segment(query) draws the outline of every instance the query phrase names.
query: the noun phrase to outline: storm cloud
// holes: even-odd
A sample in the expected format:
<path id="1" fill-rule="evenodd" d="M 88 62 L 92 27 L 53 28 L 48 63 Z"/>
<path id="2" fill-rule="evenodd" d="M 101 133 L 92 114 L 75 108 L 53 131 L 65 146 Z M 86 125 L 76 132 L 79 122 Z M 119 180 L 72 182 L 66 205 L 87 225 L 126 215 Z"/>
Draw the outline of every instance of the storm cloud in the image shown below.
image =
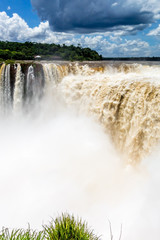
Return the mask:
<path id="1" fill-rule="evenodd" d="M 111 0 L 69 0 L 31 0 L 32 5 L 42 20 L 48 20 L 51 27 L 54 31 L 65 32 L 86 33 L 99 32 L 103 32 L 119 26 L 134 26 L 134 28 L 138 30 L 140 28 L 137 26 L 143 26 L 144 29 L 150 23 L 154 21 L 154 15 L 153 11 L 149 8 L 145 8 L 145 0 L 144 1 L 120 0 L 115 1 Z"/>

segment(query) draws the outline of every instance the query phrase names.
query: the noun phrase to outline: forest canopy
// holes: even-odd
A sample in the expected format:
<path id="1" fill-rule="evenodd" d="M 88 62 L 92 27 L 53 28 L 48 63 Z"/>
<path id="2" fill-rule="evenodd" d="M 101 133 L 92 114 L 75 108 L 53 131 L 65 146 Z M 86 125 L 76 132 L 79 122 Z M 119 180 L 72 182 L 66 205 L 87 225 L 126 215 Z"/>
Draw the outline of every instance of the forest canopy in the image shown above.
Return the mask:
<path id="1" fill-rule="evenodd" d="M 102 56 L 97 53 L 96 51 L 92 50 L 89 48 L 82 48 L 79 44 L 77 47 L 72 45 L 69 46 L 57 44 L 51 43 L 53 44 L 42 43 L 28 42 L 22 43 L 16 42 L 0 41 L 0 59 L 3 60 L 32 60 L 39 56 L 40 59 L 51 60 L 68 60 L 72 61 L 76 60 L 79 61 L 86 61 L 84 60 L 91 61 L 102 60 Z"/>

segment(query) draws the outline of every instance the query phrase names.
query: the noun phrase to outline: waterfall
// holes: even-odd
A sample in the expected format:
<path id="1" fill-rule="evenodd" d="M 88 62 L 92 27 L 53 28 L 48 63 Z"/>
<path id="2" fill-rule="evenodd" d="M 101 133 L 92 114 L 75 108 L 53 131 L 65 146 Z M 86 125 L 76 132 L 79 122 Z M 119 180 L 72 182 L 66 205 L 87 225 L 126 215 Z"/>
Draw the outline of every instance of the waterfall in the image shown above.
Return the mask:
<path id="1" fill-rule="evenodd" d="M 44 72 L 45 80 L 46 85 L 50 84 L 54 84 L 53 85 L 57 83 L 58 81 L 58 76 L 59 78 L 58 73 L 57 66 L 55 64 L 49 63 L 51 64 L 43 64 L 43 68 Z"/>
<path id="2" fill-rule="evenodd" d="M 63 62 L 32 62 L 28 61 L 7 65 L 3 63 L 0 67 L 0 132 L 1 160 L 0 189 L 1 194 L 0 201 L 0 226 L 11 228 L 25 228 L 28 221 L 33 228 L 40 229 L 42 222 L 46 224 L 52 215 L 53 219 L 59 213 L 66 211 L 86 219 L 99 235 L 102 235 L 102 239 L 110 239 L 109 224 L 107 228 L 107 218 L 112 223 L 114 239 L 119 239 L 120 224 L 123 223 L 122 239 L 148 240 L 152 239 L 159 240 L 160 232 L 159 224 L 160 214 L 160 187 L 159 160 L 160 152 L 159 148 L 160 134 L 160 63 L 148 63 L 94 62 L 81 63 Z"/>
<path id="3" fill-rule="evenodd" d="M 11 106 L 11 92 L 10 75 L 10 64 L 6 65 L 4 63 L 1 67 L 0 72 L 0 101 L 1 111 L 2 113 L 6 113 L 10 110 Z"/>
<path id="4" fill-rule="evenodd" d="M 10 65 L 9 63 L 6 67 L 5 74 L 4 89 L 4 98 L 5 108 L 9 108 L 11 103 L 11 92 L 10 77 Z"/>
<path id="5" fill-rule="evenodd" d="M 0 107 L 2 112 L 3 110 L 3 105 L 4 101 L 3 103 L 4 98 L 3 95 L 4 90 L 4 86 L 5 72 L 5 65 L 4 63 L 1 67 L 0 72 Z"/>
<path id="6" fill-rule="evenodd" d="M 81 112 L 85 112 L 90 115 L 95 117 L 103 126 L 106 132 L 109 133 L 116 147 L 122 154 L 126 162 L 137 163 L 147 155 L 158 142 L 160 138 L 160 120 L 159 122 L 160 110 L 159 106 L 160 102 L 160 86 L 158 76 L 160 74 L 160 70 L 159 66 L 145 66 L 138 64 L 121 64 L 123 65 L 108 66 L 102 71 L 96 68 L 90 69 L 84 74 L 84 68 L 82 69 L 82 73 L 77 71 L 77 65 L 76 68 L 76 73 L 64 77 L 59 85 L 59 90 L 62 94 L 64 100 L 69 106 L 73 106 L 80 109 Z"/>
<path id="7" fill-rule="evenodd" d="M 39 80 L 36 65 L 16 64 L 15 76 L 10 77 L 11 66 L 3 64 L 0 69 L 0 105 L 3 111 L 12 107 L 11 90 L 13 90 L 13 111 L 21 111 L 24 107 L 29 110 L 41 100 L 42 96 L 60 96 L 64 103 L 71 107 L 75 108 L 79 111 L 92 116 L 101 123 L 107 133 L 109 133 L 116 147 L 121 153 L 126 161 L 134 163 L 138 162 L 147 155 L 160 139 L 160 121 L 158 120 L 160 115 L 159 105 L 160 99 L 160 86 L 158 76 L 160 69 L 158 65 L 127 64 L 121 63 L 103 64 L 103 62 L 98 65 L 97 63 L 89 64 L 67 63 L 63 64 L 49 63 L 42 63 L 44 82 L 44 86 Z M 11 77 L 14 82 L 11 89 Z M 44 87 L 44 93 L 41 93 Z"/>
<path id="8" fill-rule="evenodd" d="M 26 90 L 27 98 L 31 98 L 36 92 L 37 88 L 36 90 L 36 84 L 35 79 L 33 66 L 31 66 L 33 65 L 29 66 L 27 75 L 26 86 Z"/>
<path id="9" fill-rule="evenodd" d="M 14 93 L 13 102 L 14 110 L 16 111 L 20 111 L 22 108 L 23 104 L 24 88 L 24 75 L 21 71 L 21 66 L 18 62 L 16 72 L 15 82 Z"/>

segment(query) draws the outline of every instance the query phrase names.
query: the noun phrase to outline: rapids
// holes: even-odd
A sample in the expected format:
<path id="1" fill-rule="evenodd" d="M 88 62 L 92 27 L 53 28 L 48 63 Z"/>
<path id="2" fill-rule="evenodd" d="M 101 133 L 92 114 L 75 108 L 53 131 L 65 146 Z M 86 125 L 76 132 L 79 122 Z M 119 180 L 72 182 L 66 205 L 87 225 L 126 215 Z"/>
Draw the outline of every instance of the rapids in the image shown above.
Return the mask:
<path id="1" fill-rule="evenodd" d="M 1 194 L 0 203 L 0 210 L 1 214 L 0 227 L 8 227 L 13 228 L 26 227 L 28 222 L 34 227 L 38 228 L 59 213 L 67 211 L 88 221 L 98 235 L 102 235 L 102 239 L 110 238 L 108 218 L 112 224 L 114 237 L 118 239 L 121 223 L 123 227 L 122 239 L 148 240 L 152 238 L 158 240 L 160 233 L 159 227 L 160 213 L 160 190 L 159 162 L 160 152 L 158 148 L 160 136 L 160 65 L 147 63 L 123 63 L 119 62 L 111 63 L 102 62 L 96 63 L 71 63 L 67 62 L 55 63 L 38 62 L 28 63 L 4 64 L 0 66 L 0 131 L 1 161 L 0 190 Z"/>

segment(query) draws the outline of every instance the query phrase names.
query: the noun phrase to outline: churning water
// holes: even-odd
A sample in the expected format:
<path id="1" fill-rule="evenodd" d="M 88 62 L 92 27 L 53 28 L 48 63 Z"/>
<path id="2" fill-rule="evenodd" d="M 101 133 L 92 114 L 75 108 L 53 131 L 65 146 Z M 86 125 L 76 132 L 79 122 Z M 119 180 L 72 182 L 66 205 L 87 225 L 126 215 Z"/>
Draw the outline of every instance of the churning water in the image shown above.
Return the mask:
<path id="1" fill-rule="evenodd" d="M 63 63 L 59 64 L 53 63 L 24 63 L 12 65 L 2 65 L 0 69 L 0 158 L 1 165 L 0 182 L 0 227 L 21 228 L 26 228 L 28 223 L 34 228 L 40 228 L 42 224 L 45 224 L 62 212 L 68 212 L 80 217 L 88 222 L 98 235 L 102 235 L 102 239 L 110 238 L 109 224 L 108 219 L 111 223 L 114 239 L 119 239 L 120 228 L 122 223 L 122 240 L 159 240 L 160 232 L 159 224 L 160 220 L 160 152 L 159 148 L 160 130 L 160 65 L 131 64 L 116 63 L 112 64 L 100 62 L 83 64 L 71 63 Z"/>

